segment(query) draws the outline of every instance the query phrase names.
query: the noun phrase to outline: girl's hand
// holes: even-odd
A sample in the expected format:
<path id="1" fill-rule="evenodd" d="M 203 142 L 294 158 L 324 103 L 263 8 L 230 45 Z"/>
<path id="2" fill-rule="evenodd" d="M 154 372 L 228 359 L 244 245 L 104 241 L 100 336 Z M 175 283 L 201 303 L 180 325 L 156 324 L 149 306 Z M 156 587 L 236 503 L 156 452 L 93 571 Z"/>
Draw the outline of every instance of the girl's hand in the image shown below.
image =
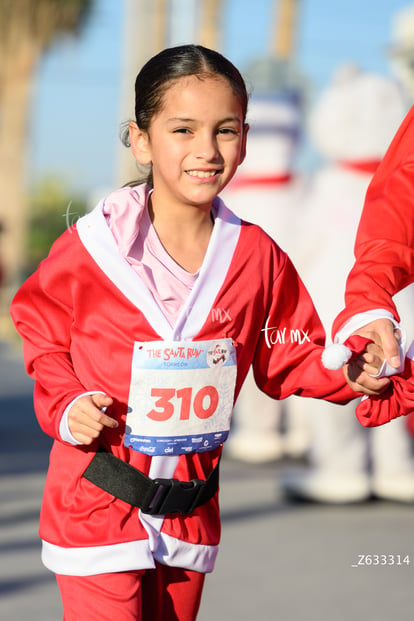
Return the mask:
<path id="1" fill-rule="evenodd" d="M 369 343 L 364 351 L 360 355 L 356 357 L 348 364 L 344 366 L 344 372 L 347 382 L 354 391 L 359 392 L 369 395 L 380 395 L 389 385 L 390 379 L 386 377 L 379 378 L 375 377 L 380 371 L 384 361 L 384 353 L 381 346 L 374 343 Z"/>
<path id="2" fill-rule="evenodd" d="M 369 375 L 374 377 L 378 375 L 383 365 L 384 359 L 384 353 L 381 346 L 375 343 L 368 343 L 368 344 L 364 352 L 362 352 L 360 359 L 360 368 Z M 358 358 L 356 360 L 358 363 Z"/>
<path id="3" fill-rule="evenodd" d="M 401 363 L 399 349 L 400 331 L 396 330 L 391 320 L 384 318 L 380 318 L 368 324 L 359 330 L 357 333 L 372 339 L 381 346 L 383 353 L 383 358 L 385 358 L 391 366 L 397 369 Z"/>
<path id="4" fill-rule="evenodd" d="M 114 428 L 118 427 L 118 422 L 104 413 L 103 408 L 110 406 L 113 402 L 112 398 L 102 393 L 96 393 L 94 394 L 80 397 L 73 405 L 70 409 L 68 415 L 68 424 L 70 431 L 75 439 L 85 445 L 89 445 L 98 438 L 104 427 Z"/>

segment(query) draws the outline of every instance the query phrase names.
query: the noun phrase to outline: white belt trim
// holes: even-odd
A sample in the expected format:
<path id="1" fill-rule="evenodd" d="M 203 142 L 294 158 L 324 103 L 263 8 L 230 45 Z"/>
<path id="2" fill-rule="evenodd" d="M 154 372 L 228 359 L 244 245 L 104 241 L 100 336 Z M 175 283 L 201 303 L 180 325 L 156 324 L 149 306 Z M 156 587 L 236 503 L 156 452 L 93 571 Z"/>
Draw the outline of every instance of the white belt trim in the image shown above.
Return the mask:
<path id="1" fill-rule="evenodd" d="M 208 573 L 213 571 L 218 551 L 218 545 L 204 545 L 185 542 L 161 533 L 158 539 L 157 548 L 153 556 L 150 549 L 148 540 L 135 541 L 103 546 L 72 548 L 66 548 L 43 541 L 42 550 L 42 562 L 52 572 L 63 575 L 83 576 L 143 569 L 150 569 L 155 567 L 155 560 L 165 565 L 183 568 L 204 573 Z"/>

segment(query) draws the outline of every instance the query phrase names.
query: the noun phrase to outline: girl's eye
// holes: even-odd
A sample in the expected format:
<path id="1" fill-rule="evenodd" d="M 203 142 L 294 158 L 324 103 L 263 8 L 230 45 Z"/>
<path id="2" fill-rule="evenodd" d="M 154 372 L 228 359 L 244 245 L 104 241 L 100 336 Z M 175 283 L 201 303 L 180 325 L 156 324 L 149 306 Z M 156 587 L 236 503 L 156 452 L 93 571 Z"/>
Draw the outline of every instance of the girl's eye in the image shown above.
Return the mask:
<path id="1" fill-rule="evenodd" d="M 238 131 L 232 128 L 220 128 L 218 131 L 219 134 L 223 135 L 227 135 L 234 136 L 238 135 Z"/>
<path id="2" fill-rule="evenodd" d="M 178 128 L 173 130 L 173 133 L 180 133 L 184 134 L 191 133 L 189 129 L 187 128 Z"/>

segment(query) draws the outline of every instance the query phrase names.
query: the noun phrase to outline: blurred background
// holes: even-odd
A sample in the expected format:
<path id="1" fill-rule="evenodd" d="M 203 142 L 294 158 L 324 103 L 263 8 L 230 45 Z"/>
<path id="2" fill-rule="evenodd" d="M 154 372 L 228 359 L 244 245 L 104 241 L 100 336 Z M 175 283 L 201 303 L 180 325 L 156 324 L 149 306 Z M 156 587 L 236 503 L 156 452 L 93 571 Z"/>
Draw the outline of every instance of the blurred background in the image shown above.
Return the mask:
<path id="1" fill-rule="evenodd" d="M 8 307 L 11 296 L 20 282 L 33 271 L 59 233 L 108 191 L 128 180 L 133 166 L 130 154 L 119 142 L 120 124 L 132 117 L 134 77 L 142 64 L 162 47 L 187 42 L 198 42 L 221 51 L 233 61 L 243 73 L 252 92 L 289 86 L 300 93 L 304 114 L 341 64 L 353 63 L 368 71 L 394 76 L 403 83 L 409 98 L 414 96 L 412 65 L 414 61 L 414 5 L 406 0 L 339 0 L 332 4 L 320 0 L 111 0 L 0 0 L 0 223 L 1 307 L 2 329 L 8 329 Z M 315 166 L 318 158 L 304 137 L 295 165 L 307 171 Z"/>

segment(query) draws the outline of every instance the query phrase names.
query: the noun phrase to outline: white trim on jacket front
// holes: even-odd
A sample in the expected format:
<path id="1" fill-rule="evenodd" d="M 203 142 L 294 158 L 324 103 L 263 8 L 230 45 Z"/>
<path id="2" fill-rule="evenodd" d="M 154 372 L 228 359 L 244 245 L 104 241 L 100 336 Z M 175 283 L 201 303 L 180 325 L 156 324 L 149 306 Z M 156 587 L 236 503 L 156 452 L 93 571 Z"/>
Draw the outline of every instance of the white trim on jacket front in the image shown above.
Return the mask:
<path id="1" fill-rule="evenodd" d="M 223 284 L 239 239 L 241 222 L 218 197 L 218 209 L 209 245 L 198 278 L 173 329 L 151 294 L 129 263 L 121 254 L 103 213 L 104 201 L 100 202 L 92 212 L 79 219 L 76 226 L 80 240 L 93 259 L 106 275 L 131 303 L 140 309 L 156 333 L 164 340 L 191 340 L 200 330 L 206 321 L 219 291 Z M 164 517 L 160 516 L 150 516 L 139 511 L 139 518 L 148 534 L 148 540 L 130 542 L 112 545 L 82 548 L 65 548 L 43 541 L 42 559 L 46 567 L 57 573 L 73 575 L 83 575 L 154 567 L 154 559 L 166 565 L 181 567 L 201 572 L 212 572 L 219 546 L 195 544 L 176 539 L 161 532 Z M 178 456 L 160 456 L 152 458 L 149 477 L 173 478 L 178 462 Z M 124 190 L 132 192 L 130 188 Z"/>
<path id="2" fill-rule="evenodd" d="M 241 220 L 225 206 L 221 199 L 217 199 L 218 209 L 213 230 L 208 247 L 198 278 L 174 327 L 171 327 L 152 295 L 132 267 L 119 251 L 115 240 L 107 224 L 103 211 L 104 201 L 101 201 L 93 211 L 78 220 L 77 229 L 81 242 L 97 264 L 108 277 L 135 306 L 139 308 L 155 331 L 165 340 L 191 340 L 199 331 L 206 321 L 213 305 L 215 299 L 224 281 L 237 245 L 241 228 Z"/>

